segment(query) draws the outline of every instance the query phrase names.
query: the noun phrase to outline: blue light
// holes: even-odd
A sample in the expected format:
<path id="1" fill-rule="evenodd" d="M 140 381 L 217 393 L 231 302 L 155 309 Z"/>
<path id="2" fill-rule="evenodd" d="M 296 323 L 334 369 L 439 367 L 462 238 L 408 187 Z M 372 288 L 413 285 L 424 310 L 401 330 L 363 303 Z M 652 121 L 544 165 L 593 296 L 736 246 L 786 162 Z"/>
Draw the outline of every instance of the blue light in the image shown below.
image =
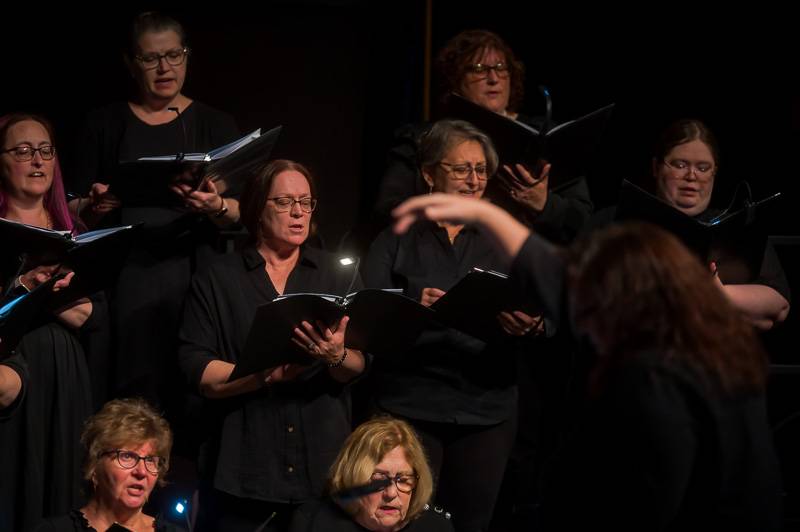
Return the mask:
<path id="1" fill-rule="evenodd" d="M 177 513 L 182 514 L 186 508 L 184 502 L 179 502 L 175 505 L 175 509 Z"/>

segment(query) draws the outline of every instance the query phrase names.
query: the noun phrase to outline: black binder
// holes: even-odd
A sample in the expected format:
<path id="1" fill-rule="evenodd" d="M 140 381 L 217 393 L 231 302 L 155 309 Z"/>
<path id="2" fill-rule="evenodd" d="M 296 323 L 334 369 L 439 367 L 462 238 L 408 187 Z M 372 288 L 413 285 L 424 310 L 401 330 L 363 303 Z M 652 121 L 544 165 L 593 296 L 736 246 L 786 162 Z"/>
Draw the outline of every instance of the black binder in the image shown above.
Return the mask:
<path id="1" fill-rule="evenodd" d="M 733 205 L 711 220 L 703 221 L 689 216 L 629 181 L 623 180 L 616 215 L 616 220 L 640 220 L 655 224 L 673 233 L 706 264 L 716 262 L 720 278 L 726 283 L 742 284 L 751 282 L 757 278 L 763 260 L 767 237 L 766 233 L 758 222 L 757 211 L 779 197 L 779 192 L 757 202 L 744 201 Z"/>
<path id="2" fill-rule="evenodd" d="M 180 205 L 181 201 L 170 189 L 170 185 L 179 182 L 185 183 L 196 189 L 200 187 L 204 179 L 220 180 L 226 182 L 225 196 L 238 194 L 249 177 L 256 173 L 267 164 L 280 135 L 283 126 L 278 126 L 262 134 L 259 129 L 231 143 L 206 153 L 193 153 L 161 156 L 143 157 L 133 161 L 122 161 L 112 181 L 110 189 L 126 207 L 133 207 L 173 206 Z"/>
<path id="3" fill-rule="evenodd" d="M 229 378 L 229 382 L 265 369 L 288 363 L 311 364 L 316 360 L 292 341 L 293 331 L 303 320 L 314 324 L 318 321 L 333 326 L 345 315 L 349 316 L 345 342 L 346 347 L 379 354 L 397 353 L 411 345 L 432 319 L 432 311 L 415 301 L 393 291 L 374 289 L 365 289 L 345 297 L 323 294 L 287 294 L 259 307 L 251 325 L 242 355 Z"/>
<path id="4" fill-rule="evenodd" d="M 64 268 L 74 271 L 75 275 L 68 287 L 53 294 L 49 301 L 50 308 L 56 308 L 111 285 L 127 259 L 137 228 L 136 226 L 123 226 L 98 230 L 81 234 L 73 237 L 68 231 L 54 231 L 0 218 L 0 241 L 4 242 L 3 255 L 19 262 L 20 272 L 28 271 L 40 265 L 59 264 Z"/>
<path id="5" fill-rule="evenodd" d="M 513 289 L 507 275 L 495 271 L 473 268 L 470 272 L 440 298 L 431 305 L 436 320 L 443 325 L 453 328 L 486 342 L 494 340 L 505 334 L 496 317 L 501 311 L 512 310 L 521 310 L 532 315 L 541 313 L 529 301 L 525 301 Z"/>
<path id="6" fill-rule="evenodd" d="M 489 110 L 453 93 L 448 100 L 448 116 L 472 123 L 491 138 L 499 156 L 501 165 L 506 164 L 513 168 L 515 163 L 522 163 L 532 169 L 537 168 L 543 160 L 552 164 L 548 182 L 549 189 L 556 190 L 565 186 L 586 173 L 591 158 L 600 140 L 614 107 L 613 103 L 581 117 L 555 126 L 545 130 L 540 130 Z"/>

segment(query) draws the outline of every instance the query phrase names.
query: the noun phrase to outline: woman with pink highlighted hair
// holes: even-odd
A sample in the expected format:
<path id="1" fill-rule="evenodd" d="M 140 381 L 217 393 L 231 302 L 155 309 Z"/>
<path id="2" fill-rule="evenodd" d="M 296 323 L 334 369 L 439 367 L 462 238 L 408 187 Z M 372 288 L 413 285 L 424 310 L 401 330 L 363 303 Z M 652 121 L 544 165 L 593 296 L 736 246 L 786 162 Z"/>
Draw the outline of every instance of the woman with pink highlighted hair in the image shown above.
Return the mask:
<path id="1" fill-rule="evenodd" d="M 92 413 L 90 382 L 86 356 L 78 337 L 84 331 L 93 328 L 98 318 L 97 305 L 86 297 L 57 308 L 41 312 L 15 349 L 15 355 L 23 358 L 28 370 L 25 395 L 14 415 L 0 422 L 0 447 L 3 451 L 0 471 L 0 530 L 28 530 L 44 517 L 66 513 L 80 504 L 81 431 L 84 420 Z M 0 216 L 9 220 L 48 229 L 75 231 L 75 225 L 68 213 L 52 129 L 48 121 L 35 115 L 17 113 L 0 117 Z M 60 265 L 43 265 L 30 268 L 7 246 L 0 246 L 0 285 L 6 300 L 21 295 L 61 273 L 68 274 L 53 286 L 57 290 L 68 286 L 74 273 L 61 271 Z"/>

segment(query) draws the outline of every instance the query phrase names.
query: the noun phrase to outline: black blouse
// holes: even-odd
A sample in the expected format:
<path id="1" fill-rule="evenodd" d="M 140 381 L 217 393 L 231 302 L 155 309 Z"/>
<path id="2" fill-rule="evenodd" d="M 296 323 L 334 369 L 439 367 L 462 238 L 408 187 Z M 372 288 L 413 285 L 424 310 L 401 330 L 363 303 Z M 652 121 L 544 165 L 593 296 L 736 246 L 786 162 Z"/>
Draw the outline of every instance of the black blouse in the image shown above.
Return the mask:
<path id="1" fill-rule="evenodd" d="M 415 419 L 451 423 L 486 425 L 501 422 L 514 415 L 516 400 L 514 353 L 525 344 L 510 336 L 488 344 L 452 328 L 428 329 L 402 357 L 376 356 L 373 373 L 379 407 L 392 413 Z M 402 288 L 406 296 L 419 301 L 423 287 L 434 287 L 447 291 L 474 267 L 507 272 L 507 264 L 500 259 L 492 243 L 477 228 L 466 226 L 451 245 L 446 230 L 429 221 L 415 224 L 406 234 L 397 236 L 388 228 L 372 244 L 363 271 L 366 285 L 373 288 Z"/>
<path id="2" fill-rule="evenodd" d="M 235 496 L 284 503 L 300 502 L 321 494 L 328 469 L 350 431 L 351 423 L 349 391 L 323 369 L 301 381 L 275 384 L 256 392 L 225 399 L 207 399 L 209 435 L 201 453 L 201 474 L 213 483 L 215 488 Z M 192 386 L 198 387 L 204 370 L 213 359 L 236 363 L 242 352 L 251 323 L 258 307 L 272 301 L 278 294 L 265 271 L 265 261 L 254 247 L 249 247 L 240 253 L 222 256 L 195 277 L 186 305 L 180 335 L 179 361 Z M 304 246 L 297 264 L 287 279 L 285 293 L 310 292 L 343 294 L 351 283 L 352 269 L 342 267 L 332 254 Z"/>

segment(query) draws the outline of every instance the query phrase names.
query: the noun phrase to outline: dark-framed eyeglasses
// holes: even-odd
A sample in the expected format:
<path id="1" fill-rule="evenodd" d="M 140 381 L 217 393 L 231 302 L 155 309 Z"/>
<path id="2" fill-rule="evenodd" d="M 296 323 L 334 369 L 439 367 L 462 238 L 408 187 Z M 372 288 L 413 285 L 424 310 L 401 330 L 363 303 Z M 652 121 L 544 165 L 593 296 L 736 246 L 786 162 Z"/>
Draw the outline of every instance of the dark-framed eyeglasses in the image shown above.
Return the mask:
<path id="1" fill-rule="evenodd" d="M 166 461 L 163 457 L 157 456 L 141 456 L 131 451 L 120 449 L 103 451 L 99 456 L 115 456 L 117 463 L 124 469 L 132 469 L 136 467 L 140 460 L 144 461 L 145 469 L 152 474 L 157 474 L 166 468 Z"/>
<path id="2" fill-rule="evenodd" d="M 145 69 L 152 69 L 157 67 L 163 58 L 170 66 L 179 66 L 183 64 L 190 51 L 189 47 L 183 47 L 170 50 L 162 54 L 156 53 L 149 53 L 135 56 L 135 57 Z"/>
<path id="3" fill-rule="evenodd" d="M 474 77 L 480 79 L 488 77 L 490 71 L 494 71 L 498 78 L 505 78 L 509 76 L 509 67 L 507 63 L 503 62 L 499 62 L 493 65 L 479 63 L 468 65 L 465 70 Z"/>
<path id="4" fill-rule="evenodd" d="M 307 197 L 296 199 L 286 196 L 282 197 L 267 198 L 268 201 L 272 201 L 274 203 L 276 211 L 280 213 L 285 212 L 289 212 L 293 207 L 295 203 L 299 204 L 302 211 L 306 213 L 310 213 L 313 212 L 317 204 L 317 200 L 311 197 Z"/>
<path id="5" fill-rule="evenodd" d="M 709 180 L 714 174 L 715 164 L 703 161 L 694 163 L 681 159 L 663 159 L 662 161 L 667 167 L 680 172 L 686 172 L 687 176 L 694 169 L 696 177 L 700 180 Z"/>
<path id="6" fill-rule="evenodd" d="M 406 474 L 398 473 L 397 475 L 393 476 L 383 472 L 374 472 L 371 478 L 371 481 L 376 482 L 386 482 L 388 487 L 390 481 L 394 483 L 398 491 L 404 493 L 409 493 L 413 491 L 416 486 L 419 477 L 415 474 Z"/>
<path id="7" fill-rule="evenodd" d="M 473 173 L 478 180 L 484 181 L 489 178 L 487 166 L 483 165 L 478 165 L 474 167 L 469 164 L 456 164 L 440 161 L 439 164 L 445 167 L 449 172 L 451 179 L 461 181 L 465 180 Z"/>
<path id="8" fill-rule="evenodd" d="M 56 149 L 53 145 L 45 145 L 38 148 L 34 148 L 28 145 L 21 145 L 3 151 L 2 153 L 10 153 L 15 160 L 19 162 L 24 162 L 32 160 L 34 157 L 36 152 L 38 152 L 43 160 L 51 160 L 55 157 Z"/>

